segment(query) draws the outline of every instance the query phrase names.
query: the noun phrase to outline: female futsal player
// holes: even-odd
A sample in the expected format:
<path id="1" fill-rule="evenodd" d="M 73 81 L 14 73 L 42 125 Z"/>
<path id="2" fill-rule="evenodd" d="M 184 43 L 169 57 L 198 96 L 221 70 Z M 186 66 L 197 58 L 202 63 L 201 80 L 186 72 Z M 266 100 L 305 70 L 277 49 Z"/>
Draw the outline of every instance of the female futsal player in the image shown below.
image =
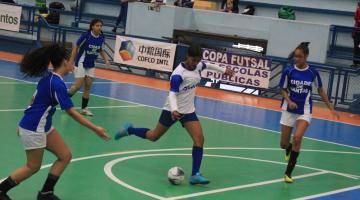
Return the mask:
<path id="1" fill-rule="evenodd" d="M 280 147 L 286 150 L 285 160 L 289 162 L 288 163 L 284 178 L 286 183 L 292 183 L 293 180 L 291 175 L 295 167 L 300 150 L 302 139 L 311 121 L 312 105 L 312 85 L 316 86 L 319 94 L 332 114 L 338 118 L 340 117 L 335 111 L 333 106 L 330 102 L 322 86 L 321 78 L 318 72 L 312 67 L 307 64 L 307 60 L 309 53 L 308 42 L 303 42 L 290 54 L 289 58 L 295 60 L 295 64 L 285 69 L 282 74 L 280 82 L 281 94 L 283 96 L 282 105 L 282 114 L 280 122 L 281 126 L 281 138 Z M 292 143 L 290 143 L 291 135 L 294 128 L 296 129 L 293 137 Z"/>
<path id="2" fill-rule="evenodd" d="M 230 76 L 234 74 L 233 70 L 222 68 L 218 66 L 201 62 L 201 51 L 200 47 L 195 45 L 189 47 L 188 53 L 185 62 L 181 63 L 174 71 L 171 76 L 170 83 L 170 92 L 159 120 L 157 126 L 152 130 L 145 128 L 134 128 L 132 124 L 129 123 L 124 125 L 123 129 L 116 134 L 115 139 L 117 140 L 125 136 L 131 135 L 135 135 L 141 138 L 156 141 L 167 132 L 167 131 L 173 124 L 179 120 L 192 138 L 193 142 L 192 159 L 193 157 L 192 172 L 192 176 L 190 179 L 190 184 L 207 184 L 211 182 L 200 174 L 200 170 L 203 154 L 204 137 L 201 126 L 195 111 L 194 101 L 195 95 L 195 90 L 201 78 L 200 74 L 202 70 L 207 69 L 205 68 L 216 70 Z"/>
<path id="3" fill-rule="evenodd" d="M 54 154 L 57 158 L 50 169 L 49 174 L 42 189 L 38 194 L 37 200 L 56 200 L 60 199 L 54 195 L 54 188 L 59 178 L 71 160 L 71 154 L 70 150 L 63 140 L 59 133 L 52 125 L 52 117 L 56 110 L 56 105 L 59 104 L 62 110 L 65 110 L 74 119 L 84 126 L 92 130 L 105 141 L 109 139 L 104 128 L 95 125 L 85 118 L 74 109 L 73 104 L 68 94 L 63 78 L 68 73 L 74 69 L 73 65 L 68 61 L 69 55 L 65 48 L 55 45 L 51 45 L 33 51 L 26 54 L 20 64 L 21 70 L 26 76 L 35 77 L 42 77 L 38 84 L 32 100 L 19 124 L 18 133 L 21 139 L 26 152 L 27 162 L 24 166 L 16 170 L 5 180 L 0 185 L 0 200 L 9 200 L 8 191 L 22 182 L 34 174 L 40 169 L 45 149 Z M 54 72 L 48 71 L 48 67 L 51 62 Z"/>
<path id="4" fill-rule="evenodd" d="M 70 61 L 75 62 L 75 68 L 74 73 L 76 80 L 74 84 L 70 88 L 68 92 L 70 96 L 74 95 L 84 84 L 84 89 L 82 97 L 82 114 L 89 116 L 94 116 L 88 108 L 87 108 L 89 100 L 90 92 L 95 75 L 95 61 L 100 53 L 107 66 L 111 65 L 110 64 L 106 55 L 103 49 L 105 38 L 102 32 L 102 28 L 103 22 L 99 19 L 93 19 L 90 24 L 89 30 L 81 35 L 78 39 L 72 50 L 71 57 Z"/>

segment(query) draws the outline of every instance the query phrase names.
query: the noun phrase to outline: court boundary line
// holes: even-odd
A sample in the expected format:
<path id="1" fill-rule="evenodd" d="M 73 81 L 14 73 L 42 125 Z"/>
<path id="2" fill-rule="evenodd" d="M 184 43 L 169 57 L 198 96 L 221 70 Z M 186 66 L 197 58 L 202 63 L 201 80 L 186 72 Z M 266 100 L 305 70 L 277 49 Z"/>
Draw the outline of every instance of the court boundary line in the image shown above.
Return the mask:
<path id="1" fill-rule="evenodd" d="M 208 97 L 201 95 L 195 95 L 197 96 L 205 99 L 223 102 L 225 103 L 239 105 L 244 106 L 261 109 L 278 112 L 282 113 L 281 112 L 281 110 L 274 109 L 251 105 L 243 104 L 236 102 L 228 102 L 224 100 L 215 99 L 215 98 Z M 129 85 L 134 85 L 140 87 L 152 89 L 162 91 L 167 91 L 167 90 L 159 88 L 153 88 L 149 86 L 141 85 L 142 84 L 124 82 L 117 80 L 110 79 L 102 77 L 98 77 L 96 78 L 101 79 L 109 81 L 115 83 L 119 83 Z M 347 124 L 347 125 L 358 126 L 360 127 L 360 124 L 354 124 L 346 122 L 337 121 L 323 118 L 319 117 L 313 117 L 316 119 L 333 122 Z M 7 77 L 1 76 L 0 77 L 2 77 L 6 78 Z M 229 92 L 228 90 L 227 92 Z"/>
<path id="2" fill-rule="evenodd" d="M 340 193 L 351 191 L 355 190 L 360 189 L 360 185 L 356 185 L 358 186 L 347 187 L 342 189 L 336 190 L 331 191 L 317 194 L 313 195 L 306 196 L 294 199 L 295 200 L 305 200 L 321 197 L 328 196 Z"/>
<path id="3" fill-rule="evenodd" d="M 161 200 L 174 200 L 201 196 L 218 193 L 231 191 L 260 186 L 275 183 L 282 182 L 285 180 L 282 178 L 276 179 L 258 182 L 249 184 L 245 184 L 236 186 L 227 187 L 200 192 L 190 193 L 190 194 L 174 196 L 170 197 L 165 197 L 155 194 L 146 191 L 133 186 L 120 179 L 113 174 L 112 171 L 113 166 L 123 161 L 138 158 L 157 156 L 191 156 L 191 154 L 167 153 L 159 153 L 155 154 L 142 154 L 130 156 L 122 157 L 112 160 L 106 163 L 104 167 L 104 171 L 107 176 L 113 181 L 123 186 L 124 187 L 139 193 Z M 300 179 L 329 173 L 325 170 L 313 170 L 319 172 L 310 173 L 297 176 L 294 176 L 294 179 Z M 248 160 L 248 158 L 246 157 L 231 156 L 211 154 L 204 154 L 205 157 L 209 157 L 228 158 L 233 159 Z M 284 165 L 280 162 L 275 163 L 271 162 L 268 162 L 268 160 L 257 159 L 252 161 L 262 162 L 275 164 L 279 164 Z"/>
<path id="4" fill-rule="evenodd" d="M 144 105 L 126 105 L 122 106 L 118 105 L 120 106 L 90 106 L 86 108 L 93 109 L 103 109 L 120 108 L 131 108 L 144 107 Z M 22 112 L 26 110 L 26 108 L 21 108 L 23 109 L 0 109 L 0 112 L 20 112 L 20 111 Z M 76 109 L 81 109 L 81 107 L 73 107 Z M 61 108 L 57 107 L 56 110 L 61 110 Z"/>
<path id="5" fill-rule="evenodd" d="M 198 116 L 203 118 L 212 120 L 229 124 L 237 125 L 255 129 L 262 130 L 274 133 L 279 134 L 279 131 L 258 127 L 240 123 L 227 121 L 209 117 L 198 115 Z M 140 105 L 144 105 L 142 106 L 146 107 L 154 108 L 162 110 L 163 108 L 158 107 L 130 101 L 118 99 L 101 95 L 94 94 L 90 94 L 90 95 L 100 97 L 107 99 L 135 104 Z M 304 136 L 304 138 L 311 140 L 325 143 L 332 144 L 340 146 L 352 148 L 360 150 L 360 147 L 344 144 L 328 141 Z M 32 82 L 15 78 L 8 77 L 2 76 L 0 74 L 0 77 L 7 78 L 14 80 L 32 83 L 35 83 L 33 82 Z M 79 93 L 82 93 L 80 90 Z M 338 123 L 342 123 L 340 122 L 335 122 Z"/>
<path id="6" fill-rule="evenodd" d="M 158 149 L 138 150 L 129 150 L 121 152 L 116 152 L 99 154 L 88 156 L 81 157 L 77 158 L 71 160 L 71 163 L 80 161 L 106 157 L 124 155 L 130 154 L 147 153 L 159 152 L 176 151 L 186 151 L 186 150 L 190 151 L 192 149 L 190 148 L 169 148 L 165 149 Z M 237 149 L 238 150 L 264 150 L 267 148 L 256 148 L 236 147 L 209 147 L 203 149 L 208 150 L 217 150 L 215 149 L 222 150 L 227 150 L 224 148 L 229 148 L 229 150 L 233 150 Z M 51 164 L 48 164 L 42 165 L 40 169 L 43 169 L 48 168 L 52 166 L 52 162 Z M 314 169 L 310 167 L 311 170 L 320 171 L 324 171 L 328 172 L 328 170 L 318 169 Z M 6 179 L 6 177 L 2 179 L 0 179 L 0 183 L 1 182 Z M 275 148 L 269 148 L 269 150 L 273 150 Z M 286 165 L 285 161 L 282 165 Z M 344 176 L 348 179 L 350 177 Z M 246 159 L 250 159 L 252 158 L 248 158 Z M 278 161 L 274 161 L 272 162 L 276 162 Z M 351 176 L 355 176 L 357 175 L 353 175 Z M 333 191 L 328 191 L 331 192 Z"/>

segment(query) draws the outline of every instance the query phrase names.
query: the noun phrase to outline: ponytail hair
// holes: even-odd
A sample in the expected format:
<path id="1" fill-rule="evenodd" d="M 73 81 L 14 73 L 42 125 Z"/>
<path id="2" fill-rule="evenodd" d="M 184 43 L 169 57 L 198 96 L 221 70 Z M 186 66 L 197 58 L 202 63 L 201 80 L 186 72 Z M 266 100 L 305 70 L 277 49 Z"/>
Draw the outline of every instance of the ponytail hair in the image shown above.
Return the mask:
<path id="1" fill-rule="evenodd" d="M 59 44 L 54 44 L 50 45 L 33 50 L 26 53 L 20 63 L 20 68 L 21 72 L 25 74 L 25 76 L 34 77 L 40 77 L 44 75 L 48 70 L 49 64 L 51 63 L 54 69 L 59 68 L 65 59 L 69 59 L 70 55 L 69 51 L 63 47 L 58 45 Z"/>
<path id="2" fill-rule="evenodd" d="M 302 42 L 294 49 L 296 50 L 294 50 L 289 54 L 288 59 L 291 60 L 294 58 L 295 52 L 295 51 L 299 49 L 300 50 L 307 56 L 309 55 L 309 46 L 310 42 Z"/>

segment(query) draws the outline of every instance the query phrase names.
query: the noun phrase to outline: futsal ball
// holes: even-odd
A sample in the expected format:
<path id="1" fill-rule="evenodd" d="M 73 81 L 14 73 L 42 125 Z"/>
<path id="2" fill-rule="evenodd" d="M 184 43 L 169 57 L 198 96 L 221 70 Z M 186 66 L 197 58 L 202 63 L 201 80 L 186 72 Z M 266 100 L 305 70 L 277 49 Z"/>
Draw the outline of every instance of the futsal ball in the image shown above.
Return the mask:
<path id="1" fill-rule="evenodd" d="M 178 185 L 181 184 L 185 177 L 185 173 L 183 169 L 180 167 L 175 166 L 170 169 L 169 168 L 168 175 L 168 179 L 170 183 L 174 185 Z"/>

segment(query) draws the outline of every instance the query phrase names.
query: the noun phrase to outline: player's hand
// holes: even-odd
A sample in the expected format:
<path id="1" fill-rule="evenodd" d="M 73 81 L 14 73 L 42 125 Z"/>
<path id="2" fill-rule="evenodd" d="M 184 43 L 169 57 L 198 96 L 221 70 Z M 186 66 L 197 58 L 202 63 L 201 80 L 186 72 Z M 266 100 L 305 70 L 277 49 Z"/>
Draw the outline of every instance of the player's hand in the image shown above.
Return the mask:
<path id="1" fill-rule="evenodd" d="M 293 110 L 298 108 L 297 104 L 295 102 L 291 101 L 289 101 L 288 104 L 289 108 Z"/>
<path id="2" fill-rule="evenodd" d="M 99 126 L 97 126 L 95 130 L 94 130 L 96 134 L 104 140 L 107 141 L 111 139 L 108 134 L 107 134 L 105 129 Z"/>
<path id="3" fill-rule="evenodd" d="M 233 76 L 235 73 L 236 72 L 231 69 L 227 68 L 225 72 L 226 75 Z"/>
<path id="4" fill-rule="evenodd" d="M 107 67 L 111 66 L 111 65 L 109 61 L 105 61 L 107 62 L 105 63 Z"/>
<path id="5" fill-rule="evenodd" d="M 174 121 L 177 120 L 181 119 L 182 118 L 182 114 L 181 114 L 177 111 L 173 111 L 171 114 L 171 116 Z"/>

